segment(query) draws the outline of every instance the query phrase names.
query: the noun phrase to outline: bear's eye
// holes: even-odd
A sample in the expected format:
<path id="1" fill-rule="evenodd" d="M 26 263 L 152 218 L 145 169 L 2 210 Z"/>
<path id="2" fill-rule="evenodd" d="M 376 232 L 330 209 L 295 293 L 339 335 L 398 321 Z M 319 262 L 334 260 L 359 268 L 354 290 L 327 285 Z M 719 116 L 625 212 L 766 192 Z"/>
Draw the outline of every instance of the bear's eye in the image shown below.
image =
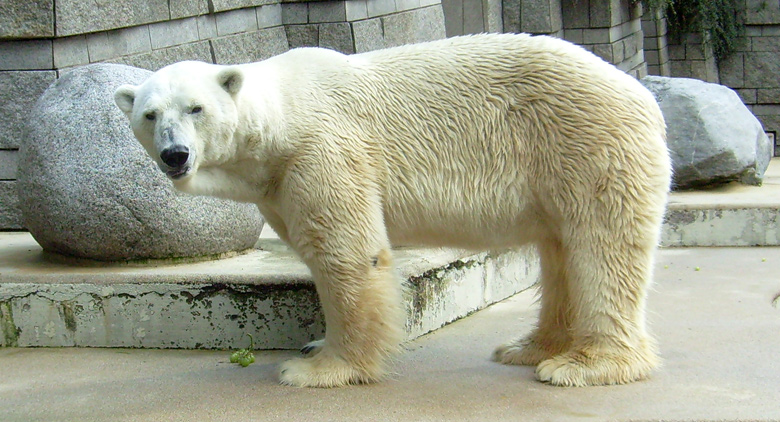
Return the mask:
<path id="1" fill-rule="evenodd" d="M 190 114 L 196 114 L 201 112 L 202 110 L 202 106 L 198 106 L 200 105 L 196 106 L 193 106 L 190 111 Z"/>
<path id="2" fill-rule="evenodd" d="M 147 120 L 152 121 L 154 121 L 156 117 L 156 114 L 153 112 L 147 112 L 144 116 Z"/>

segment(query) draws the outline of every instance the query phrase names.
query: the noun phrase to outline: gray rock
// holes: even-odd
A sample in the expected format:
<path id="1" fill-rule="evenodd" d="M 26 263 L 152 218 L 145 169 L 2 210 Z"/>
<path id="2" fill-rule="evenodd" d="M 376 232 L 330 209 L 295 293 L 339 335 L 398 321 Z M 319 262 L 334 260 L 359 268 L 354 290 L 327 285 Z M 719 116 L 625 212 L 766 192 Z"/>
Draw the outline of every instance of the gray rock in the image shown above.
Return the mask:
<path id="1" fill-rule="evenodd" d="M 692 79 L 649 76 L 642 79 L 642 83 L 654 94 L 666 119 L 668 144 L 672 159 L 674 172 L 673 189 L 686 189 L 712 186 L 733 181 L 759 186 L 773 152 L 773 148 L 756 117 L 748 110 L 734 91 L 726 87 Z"/>
<path id="2" fill-rule="evenodd" d="M 108 261 L 208 256 L 251 248 L 258 239 L 263 222 L 255 206 L 183 194 L 175 191 L 172 184 L 156 166 L 134 137 L 126 118 L 113 103 L 113 92 L 121 84 L 139 84 L 150 75 L 149 71 L 116 64 L 97 64 L 79 68 L 65 74 L 45 91 L 32 110 L 27 133 L 20 146 L 18 190 L 24 225 L 44 250 L 77 257 Z"/>

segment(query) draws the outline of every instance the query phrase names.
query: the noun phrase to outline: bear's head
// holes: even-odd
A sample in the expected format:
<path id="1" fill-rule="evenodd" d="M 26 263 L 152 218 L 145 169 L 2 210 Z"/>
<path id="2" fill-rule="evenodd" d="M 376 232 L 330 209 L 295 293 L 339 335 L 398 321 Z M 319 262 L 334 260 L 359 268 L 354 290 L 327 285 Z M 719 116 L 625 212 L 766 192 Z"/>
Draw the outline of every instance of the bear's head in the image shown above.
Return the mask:
<path id="1" fill-rule="evenodd" d="M 238 125 L 238 111 L 236 105 L 236 97 L 243 83 L 243 76 L 239 67 L 223 66 L 190 61 L 173 64 L 157 71 L 139 86 L 123 85 L 116 90 L 114 96 L 116 104 L 128 116 L 134 134 L 162 171 L 175 181 L 184 180 L 194 175 L 198 169 L 218 165 L 231 158 L 235 147 L 232 139 Z"/>

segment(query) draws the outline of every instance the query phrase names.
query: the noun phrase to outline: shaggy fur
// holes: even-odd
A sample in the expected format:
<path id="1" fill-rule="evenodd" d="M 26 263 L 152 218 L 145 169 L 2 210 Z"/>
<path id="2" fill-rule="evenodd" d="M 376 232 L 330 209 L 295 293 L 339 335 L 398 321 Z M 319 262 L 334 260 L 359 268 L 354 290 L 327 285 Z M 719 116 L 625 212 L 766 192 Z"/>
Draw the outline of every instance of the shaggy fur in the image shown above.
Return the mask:
<path id="1" fill-rule="evenodd" d="M 283 384 L 324 387 L 377 381 L 383 377 L 404 336 L 400 284 L 393 273 L 391 245 L 449 246 L 479 250 L 513 247 L 531 242 L 538 245 L 542 266 L 540 323 L 534 332 L 496 349 L 494 359 L 505 364 L 537 365 L 537 378 L 556 385 L 575 386 L 625 383 L 644 378 L 658 364 L 654 344 L 645 329 L 645 298 L 671 174 L 663 118 L 653 96 L 632 78 L 577 46 L 550 37 L 502 34 L 460 37 L 349 56 L 323 49 L 296 49 L 259 63 L 231 66 L 186 62 L 164 67 L 139 87 L 123 86 L 116 93 L 117 104 L 128 116 L 139 140 L 181 191 L 255 203 L 275 231 L 310 267 L 322 304 L 328 329 L 324 340 L 307 346 L 311 356 L 284 362 L 280 376 Z M 191 151 L 184 168 L 172 170 L 159 159 L 162 150 L 173 145 L 186 145 Z"/>

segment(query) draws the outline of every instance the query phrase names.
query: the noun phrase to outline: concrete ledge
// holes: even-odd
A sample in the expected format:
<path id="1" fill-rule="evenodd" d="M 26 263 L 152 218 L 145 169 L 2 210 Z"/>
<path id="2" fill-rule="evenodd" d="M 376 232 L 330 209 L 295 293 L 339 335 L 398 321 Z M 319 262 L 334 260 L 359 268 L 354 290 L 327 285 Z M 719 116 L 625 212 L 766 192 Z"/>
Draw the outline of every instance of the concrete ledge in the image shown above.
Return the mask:
<path id="1" fill-rule="evenodd" d="M 661 245 L 667 247 L 718 246 L 780 246 L 780 229 L 778 221 L 780 214 L 780 158 L 776 158 L 771 161 L 761 187 L 743 185 L 736 182 L 711 190 L 676 192 L 671 195 L 665 223 L 662 231 Z"/>
<path id="2" fill-rule="evenodd" d="M 245 333 L 253 334 L 258 349 L 282 349 L 297 348 L 323 334 L 324 328 L 315 289 L 307 269 L 279 240 L 261 239 L 259 249 L 248 254 L 222 260 L 179 265 L 167 264 L 153 267 L 96 265 L 89 267 L 69 265 L 48 260 L 28 233 L 6 233 L 0 237 L 0 291 L 0 346 L 37 347 L 79 346 L 86 347 L 205 348 L 229 348 L 244 342 Z M 537 280 L 538 266 L 533 249 L 507 253 L 470 255 L 448 250 L 409 249 L 397 251 L 396 261 L 399 273 L 408 283 L 408 338 L 419 336 L 527 288 Z"/>

